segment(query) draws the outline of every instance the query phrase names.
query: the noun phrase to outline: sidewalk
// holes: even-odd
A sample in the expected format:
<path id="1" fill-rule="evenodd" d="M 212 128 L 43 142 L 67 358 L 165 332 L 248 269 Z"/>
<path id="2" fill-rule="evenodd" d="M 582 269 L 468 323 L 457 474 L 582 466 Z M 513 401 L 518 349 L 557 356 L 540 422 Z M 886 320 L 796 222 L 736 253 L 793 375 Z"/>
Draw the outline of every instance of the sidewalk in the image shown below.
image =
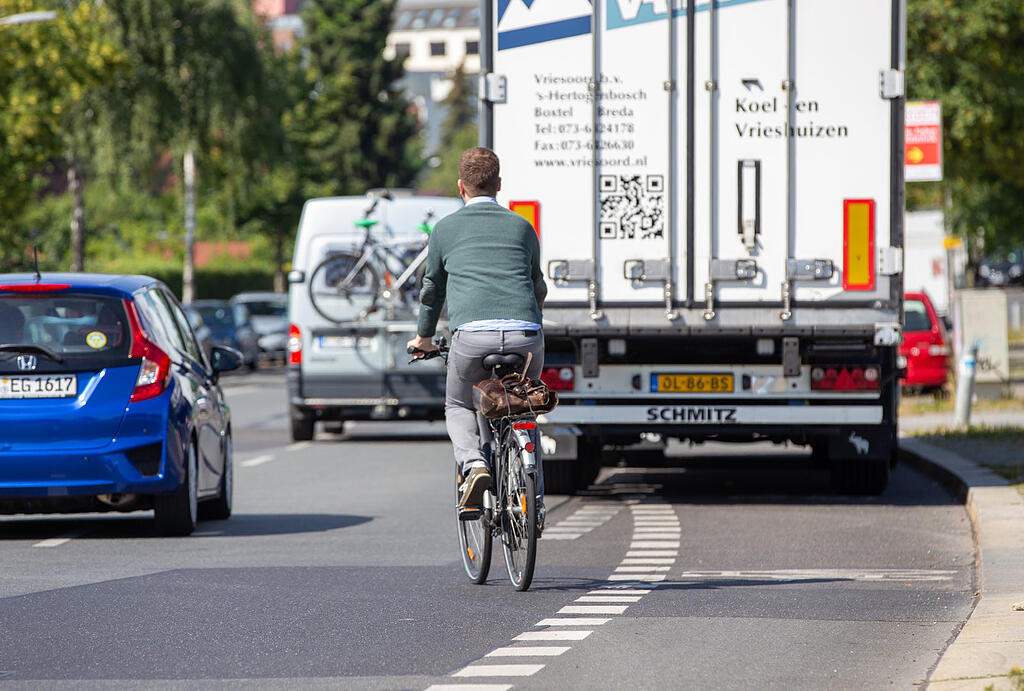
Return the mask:
<path id="1" fill-rule="evenodd" d="M 929 678 L 927 688 L 939 691 L 979 691 L 990 688 L 996 691 L 1010 691 L 1024 688 L 1024 681 L 1007 677 L 1014 667 L 1024 669 L 1024 498 L 1001 477 L 975 463 L 973 458 L 983 458 L 996 462 L 1022 462 L 1024 449 L 986 439 L 959 439 L 954 442 L 905 437 L 900 441 L 904 461 L 936 477 L 964 499 L 974 527 L 978 553 L 979 600 L 970 617 L 952 644 L 946 649 Z M 1024 410 L 983 413 L 972 416 L 973 425 L 1024 427 Z M 928 415 L 900 419 L 901 431 L 952 427 L 952 415 Z"/>

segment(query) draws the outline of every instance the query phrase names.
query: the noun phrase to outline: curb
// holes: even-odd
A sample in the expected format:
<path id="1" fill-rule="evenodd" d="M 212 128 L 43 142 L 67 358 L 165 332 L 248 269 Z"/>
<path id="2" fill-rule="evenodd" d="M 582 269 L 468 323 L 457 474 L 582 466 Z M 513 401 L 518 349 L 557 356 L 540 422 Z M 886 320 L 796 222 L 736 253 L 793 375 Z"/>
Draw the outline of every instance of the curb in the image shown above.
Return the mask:
<path id="1" fill-rule="evenodd" d="M 994 473 L 955 453 L 913 438 L 900 438 L 901 456 L 910 466 L 931 476 L 964 502 L 973 526 L 978 563 L 978 599 L 974 609 L 952 643 L 942 653 L 927 681 L 927 688 L 939 691 L 1009 690 L 1021 688 L 1007 677 L 1015 666 L 1024 668 L 1024 611 L 1015 611 L 1015 605 L 1024 605 L 1024 498 L 1003 479 Z"/>

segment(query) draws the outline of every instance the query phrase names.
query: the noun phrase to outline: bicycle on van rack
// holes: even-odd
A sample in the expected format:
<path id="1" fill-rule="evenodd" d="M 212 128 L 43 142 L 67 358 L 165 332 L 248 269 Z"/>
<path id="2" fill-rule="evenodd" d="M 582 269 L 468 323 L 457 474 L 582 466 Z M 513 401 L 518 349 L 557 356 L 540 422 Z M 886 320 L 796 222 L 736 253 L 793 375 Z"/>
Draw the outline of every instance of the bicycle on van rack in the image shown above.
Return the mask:
<path id="1" fill-rule="evenodd" d="M 483 510 L 459 511 L 456 492 L 456 511 L 461 557 L 465 572 L 474 583 L 481 584 L 486 581 L 490 568 L 493 538 L 500 539 L 510 580 L 517 591 L 526 591 L 530 586 L 534 573 L 538 535 L 538 509 L 536 501 L 538 473 L 533 439 L 536 435 L 536 417 L 531 413 L 488 420 L 491 436 L 492 485 L 484 495 Z M 521 370 L 525 362 L 524 356 L 513 353 L 492 353 L 483 357 L 483 365 L 496 378 Z M 439 350 L 430 352 L 409 348 L 408 353 L 413 356 L 411 363 L 438 357 L 447 358 L 448 349 L 444 338 L 439 340 Z M 456 469 L 456 489 L 462 482 L 460 470 Z"/>
<path id="2" fill-rule="evenodd" d="M 425 235 L 414 240 L 379 240 L 372 231 L 379 221 L 370 217 L 376 209 L 380 196 L 373 196 L 371 203 L 354 225 L 364 231 L 363 240 L 357 248 L 331 251 L 312 271 L 308 285 L 310 301 L 316 311 L 327 320 L 338 323 L 346 321 L 362 320 L 382 306 L 391 311 L 400 306 L 412 309 L 418 297 L 427 253 L 427 244 L 433 225 L 434 211 L 428 208 L 423 221 L 416 227 Z"/>

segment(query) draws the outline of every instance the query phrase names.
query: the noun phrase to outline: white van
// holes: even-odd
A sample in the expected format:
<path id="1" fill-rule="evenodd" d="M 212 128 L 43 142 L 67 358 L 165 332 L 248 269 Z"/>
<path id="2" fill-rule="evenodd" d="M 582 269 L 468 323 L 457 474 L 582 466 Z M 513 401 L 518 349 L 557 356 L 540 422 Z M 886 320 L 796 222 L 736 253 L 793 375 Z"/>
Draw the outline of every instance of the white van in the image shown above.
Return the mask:
<path id="1" fill-rule="evenodd" d="M 315 422 L 378 419 L 435 419 L 443 416 L 444 368 L 440 360 L 410 366 L 404 345 L 415 333 L 419 282 L 423 270 L 406 270 L 423 253 L 433 223 L 463 206 L 460 198 L 418 196 L 379 189 L 361 197 L 318 198 L 306 201 L 300 220 L 289 280 L 289 335 L 287 375 L 292 440 L 312 440 Z"/>

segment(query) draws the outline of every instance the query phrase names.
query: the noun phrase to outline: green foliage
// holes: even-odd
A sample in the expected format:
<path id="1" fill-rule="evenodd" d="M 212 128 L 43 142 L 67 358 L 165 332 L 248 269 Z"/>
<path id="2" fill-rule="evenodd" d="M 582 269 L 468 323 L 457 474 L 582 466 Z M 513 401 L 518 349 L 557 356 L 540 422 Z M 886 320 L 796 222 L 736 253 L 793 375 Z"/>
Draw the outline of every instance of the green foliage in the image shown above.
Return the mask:
<path id="1" fill-rule="evenodd" d="M 286 121 L 293 143 L 302 154 L 303 194 L 307 197 L 364 193 L 369 187 L 408 187 L 421 167 L 415 143 L 419 141 L 417 122 L 408 102 L 394 84 L 402 75 L 401 59 L 386 60 L 383 54 L 396 0 L 308 0 L 301 12 L 307 32 L 302 47 L 309 59 L 305 75 L 307 91 Z"/>
<path id="2" fill-rule="evenodd" d="M 988 246 L 1004 247 L 1024 242 L 1024 148 L 1024 4 L 1017 0 L 989 0 L 967 3 L 950 0 L 909 0 L 908 5 L 908 87 L 910 99 L 941 100 L 943 109 L 944 155 L 944 183 L 910 184 L 911 203 L 936 205 L 942 202 L 942 186 L 948 186 L 952 197 L 952 226 L 962 233 L 984 228 Z"/>
<path id="3" fill-rule="evenodd" d="M 452 88 L 441 104 L 447 109 L 447 115 L 441 126 L 441 137 L 440 148 L 437 153 L 439 160 L 438 165 L 427 172 L 418 186 L 422 192 L 457 196 L 458 162 L 462 152 L 478 144 L 476 95 L 469 77 L 465 72 L 464 65 L 460 64 L 451 77 L 453 83 Z"/>

